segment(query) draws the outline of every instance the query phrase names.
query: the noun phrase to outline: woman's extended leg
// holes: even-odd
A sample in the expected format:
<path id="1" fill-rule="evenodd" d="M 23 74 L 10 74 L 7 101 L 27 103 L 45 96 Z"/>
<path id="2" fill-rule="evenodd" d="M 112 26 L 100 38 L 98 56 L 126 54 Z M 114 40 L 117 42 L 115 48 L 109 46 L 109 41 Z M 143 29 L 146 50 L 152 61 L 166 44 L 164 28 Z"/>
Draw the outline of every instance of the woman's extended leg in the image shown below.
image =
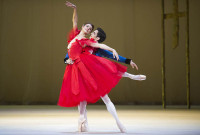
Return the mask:
<path id="1" fill-rule="evenodd" d="M 146 76 L 144 75 L 134 75 L 126 72 L 121 76 L 123 77 L 127 77 L 134 80 L 138 80 L 143 81 L 141 80 L 146 80 Z"/>

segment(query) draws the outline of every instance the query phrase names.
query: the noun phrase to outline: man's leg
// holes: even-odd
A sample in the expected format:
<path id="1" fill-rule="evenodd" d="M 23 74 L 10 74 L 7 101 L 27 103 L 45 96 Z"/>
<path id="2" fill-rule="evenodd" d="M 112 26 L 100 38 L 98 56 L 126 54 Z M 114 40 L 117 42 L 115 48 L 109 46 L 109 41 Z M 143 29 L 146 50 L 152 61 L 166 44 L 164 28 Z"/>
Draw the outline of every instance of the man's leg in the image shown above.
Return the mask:
<path id="1" fill-rule="evenodd" d="M 120 121 L 117 114 L 116 109 L 114 105 L 111 101 L 107 94 L 103 97 L 101 97 L 103 101 L 106 105 L 107 109 L 115 119 L 118 127 L 119 128 L 121 132 L 126 132 L 126 129 L 125 128 Z"/>

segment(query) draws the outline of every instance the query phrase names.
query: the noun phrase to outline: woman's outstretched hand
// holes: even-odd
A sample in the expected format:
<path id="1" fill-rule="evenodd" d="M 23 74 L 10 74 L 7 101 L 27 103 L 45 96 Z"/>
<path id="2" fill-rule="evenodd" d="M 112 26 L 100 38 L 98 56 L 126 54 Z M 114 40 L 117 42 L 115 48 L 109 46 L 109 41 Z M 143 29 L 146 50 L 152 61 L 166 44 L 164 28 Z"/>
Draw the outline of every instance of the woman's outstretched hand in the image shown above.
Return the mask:
<path id="1" fill-rule="evenodd" d="M 66 6 L 73 8 L 77 8 L 75 7 L 77 6 L 67 1 L 66 0 L 66 4 L 65 2 Z"/>

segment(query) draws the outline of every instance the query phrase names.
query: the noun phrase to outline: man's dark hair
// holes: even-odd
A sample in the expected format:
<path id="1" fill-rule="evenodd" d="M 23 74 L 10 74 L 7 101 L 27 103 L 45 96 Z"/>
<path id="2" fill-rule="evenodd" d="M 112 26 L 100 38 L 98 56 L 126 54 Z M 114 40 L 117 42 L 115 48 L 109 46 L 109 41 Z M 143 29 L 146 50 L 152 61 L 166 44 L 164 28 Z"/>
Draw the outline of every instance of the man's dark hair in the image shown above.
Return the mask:
<path id="1" fill-rule="evenodd" d="M 97 36 L 97 37 L 101 38 L 97 41 L 100 43 L 103 42 L 106 38 L 106 34 L 101 28 L 97 28 L 98 31 Z"/>
<path id="2" fill-rule="evenodd" d="M 90 31 L 93 31 L 94 27 L 95 26 L 91 23 L 87 22 L 82 25 L 85 26 L 86 24 L 90 24 L 92 26 L 92 30 Z"/>

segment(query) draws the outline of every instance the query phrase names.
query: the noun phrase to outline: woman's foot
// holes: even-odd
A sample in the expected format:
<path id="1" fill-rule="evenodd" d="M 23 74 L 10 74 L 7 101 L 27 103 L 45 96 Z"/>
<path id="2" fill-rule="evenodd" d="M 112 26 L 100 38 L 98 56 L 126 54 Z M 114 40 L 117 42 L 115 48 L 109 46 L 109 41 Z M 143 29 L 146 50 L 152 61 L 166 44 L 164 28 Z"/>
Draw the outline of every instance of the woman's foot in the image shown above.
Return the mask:
<path id="1" fill-rule="evenodd" d="M 120 130 L 122 133 L 126 133 L 128 131 L 126 129 L 121 122 L 117 122 L 117 125 Z"/>
<path id="2" fill-rule="evenodd" d="M 134 80 L 140 80 L 138 81 L 146 80 L 146 76 L 144 75 L 131 75 L 130 78 Z"/>
<path id="3" fill-rule="evenodd" d="M 78 123 L 78 132 L 86 132 L 88 131 L 84 131 L 86 130 L 85 125 L 86 119 L 84 118 L 79 118 Z"/>
<path id="4" fill-rule="evenodd" d="M 83 125 L 82 128 L 82 132 L 88 132 L 89 130 L 89 128 L 88 121 L 86 120 Z"/>

